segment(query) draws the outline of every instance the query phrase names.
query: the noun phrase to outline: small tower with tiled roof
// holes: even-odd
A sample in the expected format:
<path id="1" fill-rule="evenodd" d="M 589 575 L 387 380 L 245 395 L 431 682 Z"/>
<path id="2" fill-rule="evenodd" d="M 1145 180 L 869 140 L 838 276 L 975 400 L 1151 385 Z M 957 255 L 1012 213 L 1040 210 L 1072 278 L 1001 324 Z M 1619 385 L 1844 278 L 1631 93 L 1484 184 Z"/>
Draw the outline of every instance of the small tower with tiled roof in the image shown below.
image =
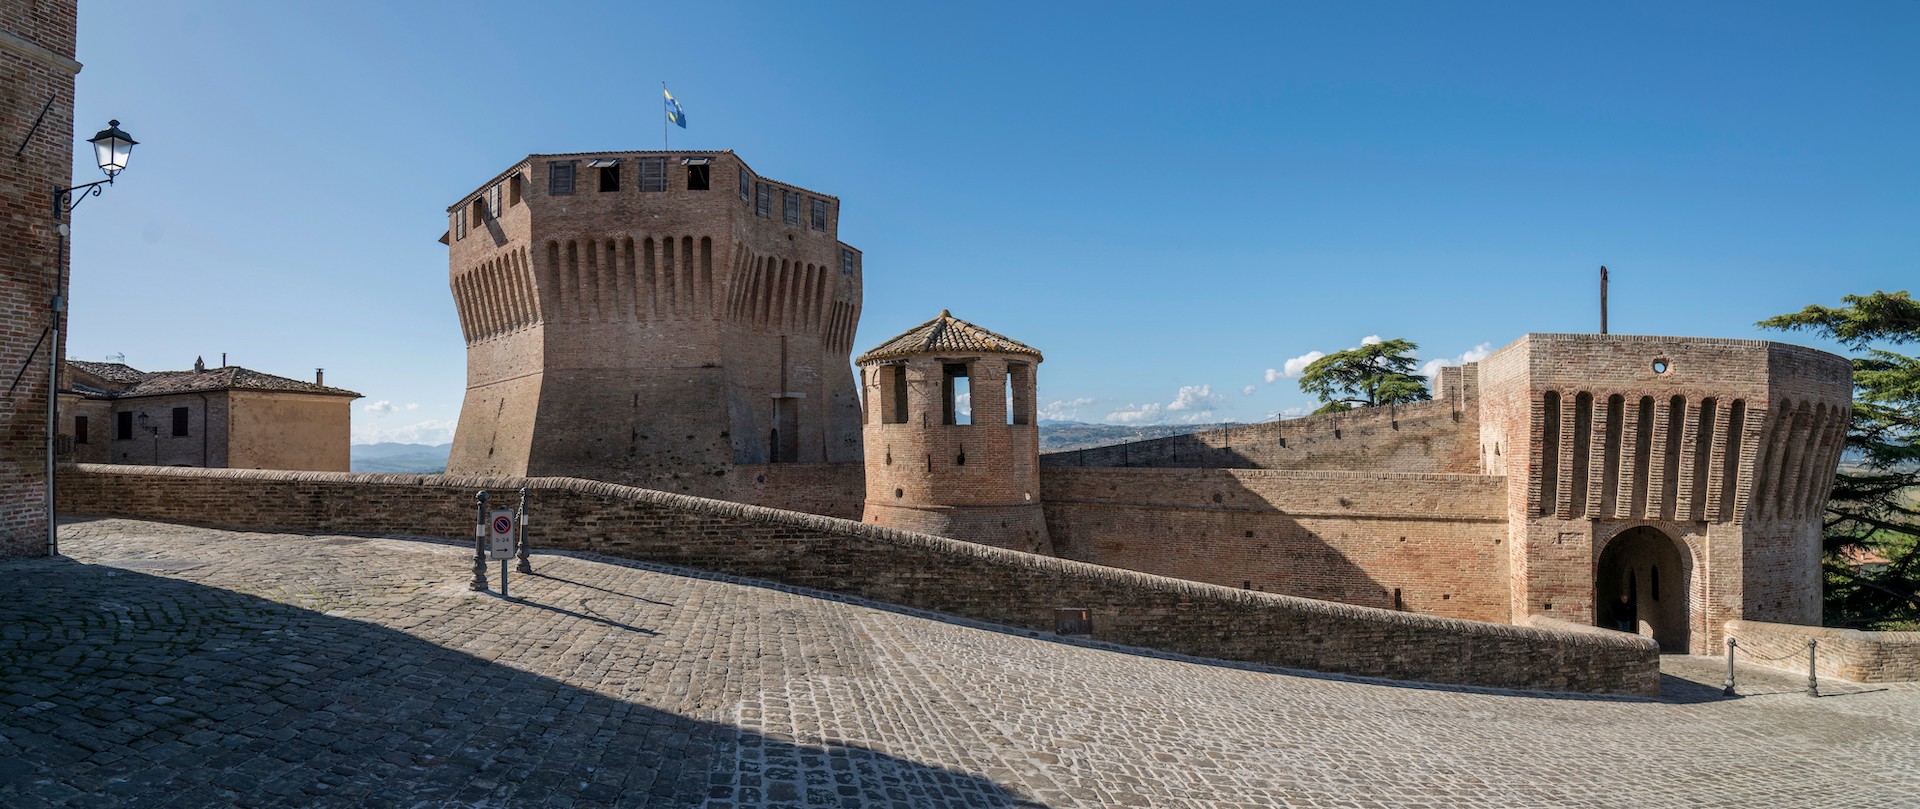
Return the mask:
<path id="1" fill-rule="evenodd" d="M 864 392 L 863 431 L 867 490 L 863 521 L 1028 552 L 1051 553 L 1039 496 L 1035 369 L 1043 358 L 1037 349 L 954 317 L 944 309 L 938 316 L 857 357 Z"/>

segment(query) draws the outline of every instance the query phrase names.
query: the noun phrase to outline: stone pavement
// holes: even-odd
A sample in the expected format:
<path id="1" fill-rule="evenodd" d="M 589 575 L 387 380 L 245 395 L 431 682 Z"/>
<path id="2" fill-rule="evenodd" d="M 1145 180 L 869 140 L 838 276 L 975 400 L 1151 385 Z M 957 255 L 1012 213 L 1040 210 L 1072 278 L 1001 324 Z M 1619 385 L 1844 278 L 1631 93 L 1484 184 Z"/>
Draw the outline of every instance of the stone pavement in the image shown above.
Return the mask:
<path id="1" fill-rule="evenodd" d="M 1217 664 L 1041 637 L 757 582 L 583 556 L 535 555 L 536 576 L 514 576 L 514 602 L 467 591 L 471 549 L 432 541 L 235 532 L 106 519 L 64 526 L 61 558 L 0 562 L 0 806 L 552 806 L 1105 807 L 1920 806 L 1920 688 L 1826 683 L 1829 696 L 1808 698 L 1797 676 L 1743 669 L 1744 697 L 1720 699 L 1717 660 L 1674 658 L 1670 688 L 1665 701 L 1559 697 L 1363 681 Z"/>

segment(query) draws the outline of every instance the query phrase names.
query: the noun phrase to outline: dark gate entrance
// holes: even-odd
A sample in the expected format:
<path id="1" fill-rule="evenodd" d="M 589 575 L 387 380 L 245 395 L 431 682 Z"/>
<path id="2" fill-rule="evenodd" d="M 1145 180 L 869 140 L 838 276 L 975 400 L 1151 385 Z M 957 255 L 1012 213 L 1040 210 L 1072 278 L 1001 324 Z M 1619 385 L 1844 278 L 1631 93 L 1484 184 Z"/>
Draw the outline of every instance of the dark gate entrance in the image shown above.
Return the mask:
<path id="1" fill-rule="evenodd" d="M 1600 554 L 1595 573 L 1596 625 L 1615 629 L 1619 620 L 1628 619 L 1634 633 L 1651 636 L 1658 643 L 1663 653 L 1688 653 L 1690 624 L 1688 612 L 1689 572 L 1679 543 L 1658 529 L 1647 525 L 1626 530 L 1612 539 Z M 1624 605 L 1620 598 L 1624 593 L 1628 598 Z"/>

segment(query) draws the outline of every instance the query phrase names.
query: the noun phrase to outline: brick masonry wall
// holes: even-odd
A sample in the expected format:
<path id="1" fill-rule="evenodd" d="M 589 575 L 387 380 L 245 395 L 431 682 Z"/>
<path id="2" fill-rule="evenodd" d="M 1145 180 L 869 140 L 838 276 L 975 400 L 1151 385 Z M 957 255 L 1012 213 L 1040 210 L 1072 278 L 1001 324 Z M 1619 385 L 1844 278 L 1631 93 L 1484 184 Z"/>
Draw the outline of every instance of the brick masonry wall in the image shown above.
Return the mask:
<path id="1" fill-rule="evenodd" d="M 1805 649 L 1809 640 L 1818 640 L 1815 662 L 1817 675 L 1857 682 L 1920 682 L 1920 632 L 1870 632 L 1846 629 L 1813 627 L 1736 619 L 1725 624 L 1726 633 L 1737 643 L 1736 659 L 1774 668 L 1802 673 L 1806 671 Z"/>
<path id="2" fill-rule="evenodd" d="M 1415 404 L 1374 408 L 1251 425 L 1089 449 L 1042 454 L 1042 466 L 1224 468 L 1461 473 L 1478 473 L 1478 421 L 1475 398 L 1453 396 Z"/>
<path id="3" fill-rule="evenodd" d="M 1657 654 L 1641 639 L 1471 622 L 1229 589 L 838 520 L 576 479 L 534 479 L 77 466 L 66 473 L 61 488 L 64 511 L 241 528 L 412 535 L 460 539 L 472 536 L 475 489 L 514 490 L 524 485 L 535 489 L 533 543 L 771 580 L 983 620 L 1037 632 L 1051 631 L 1056 606 L 1091 609 L 1094 639 L 1201 656 L 1356 675 L 1511 688 L 1651 695 L 1658 690 Z"/>
<path id="4" fill-rule="evenodd" d="M 861 301 L 860 253 L 837 240 L 838 199 L 757 176 L 732 152 L 613 152 L 596 154 L 532 155 L 451 208 L 450 287 L 468 346 L 468 387 L 448 468 L 459 474 L 574 475 L 705 496 L 727 497 L 733 464 L 853 462 L 861 457 L 858 399 L 848 365 Z M 639 164 L 665 158 L 665 190 L 640 191 Z M 572 194 L 548 193 L 555 162 L 571 163 L 577 171 Z M 618 159 L 619 189 L 601 192 L 594 158 Z M 710 188 L 688 189 L 689 160 L 709 160 Z M 805 208 L 797 224 L 786 220 L 784 202 L 790 191 Z M 757 215 L 756 194 L 763 185 L 773 198 L 769 216 Z M 813 227 L 814 202 L 824 206 L 822 228 Z M 736 181 L 748 179 L 749 199 L 742 200 Z"/>
<path id="5" fill-rule="evenodd" d="M 731 501 L 777 509 L 858 521 L 862 513 L 864 486 L 862 465 L 856 463 L 816 464 L 737 464 L 730 473 L 732 486 Z"/>
<path id="6" fill-rule="evenodd" d="M 1056 554 L 1066 558 L 1185 579 L 1365 606 L 1503 623 L 1509 619 L 1506 562 L 1506 480 L 1493 476 L 1244 470 L 1133 469 L 1045 467 L 1041 474 L 1042 497 Z"/>
<path id="7" fill-rule="evenodd" d="M 58 343 L 37 345 L 49 324 L 51 298 L 65 294 L 64 267 L 56 264 L 60 247 L 51 208 L 51 191 L 72 185 L 70 169 L 75 152 L 73 112 L 74 95 L 76 4 L 73 0 L 0 0 L 0 131 L 6 132 L 9 149 L 26 141 L 22 158 L 9 158 L 0 176 L 0 221 L 6 235 L 0 239 L 0 367 L 9 383 L 24 364 L 28 366 L 17 388 L 0 400 L 0 558 L 46 554 L 45 465 L 49 357 L 63 354 L 65 333 Z M 27 139 L 43 109 L 47 110 L 38 130 Z"/>

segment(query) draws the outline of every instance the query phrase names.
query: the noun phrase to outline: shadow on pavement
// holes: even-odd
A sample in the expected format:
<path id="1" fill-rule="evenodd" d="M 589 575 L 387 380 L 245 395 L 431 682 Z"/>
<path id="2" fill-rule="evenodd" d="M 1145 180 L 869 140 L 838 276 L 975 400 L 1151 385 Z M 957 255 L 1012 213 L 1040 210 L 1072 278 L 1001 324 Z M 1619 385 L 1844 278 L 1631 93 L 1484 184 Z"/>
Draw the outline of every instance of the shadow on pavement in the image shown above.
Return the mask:
<path id="1" fill-rule="evenodd" d="M 807 746 L 610 697 L 483 659 L 390 629 L 181 580 L 55 558 L 0 563 L 0 806 L 177 806 L 274 805 L 365 807 L 431 805 L 579 806 L 1038 806 L 985 779 L 848 745 Z"/>

